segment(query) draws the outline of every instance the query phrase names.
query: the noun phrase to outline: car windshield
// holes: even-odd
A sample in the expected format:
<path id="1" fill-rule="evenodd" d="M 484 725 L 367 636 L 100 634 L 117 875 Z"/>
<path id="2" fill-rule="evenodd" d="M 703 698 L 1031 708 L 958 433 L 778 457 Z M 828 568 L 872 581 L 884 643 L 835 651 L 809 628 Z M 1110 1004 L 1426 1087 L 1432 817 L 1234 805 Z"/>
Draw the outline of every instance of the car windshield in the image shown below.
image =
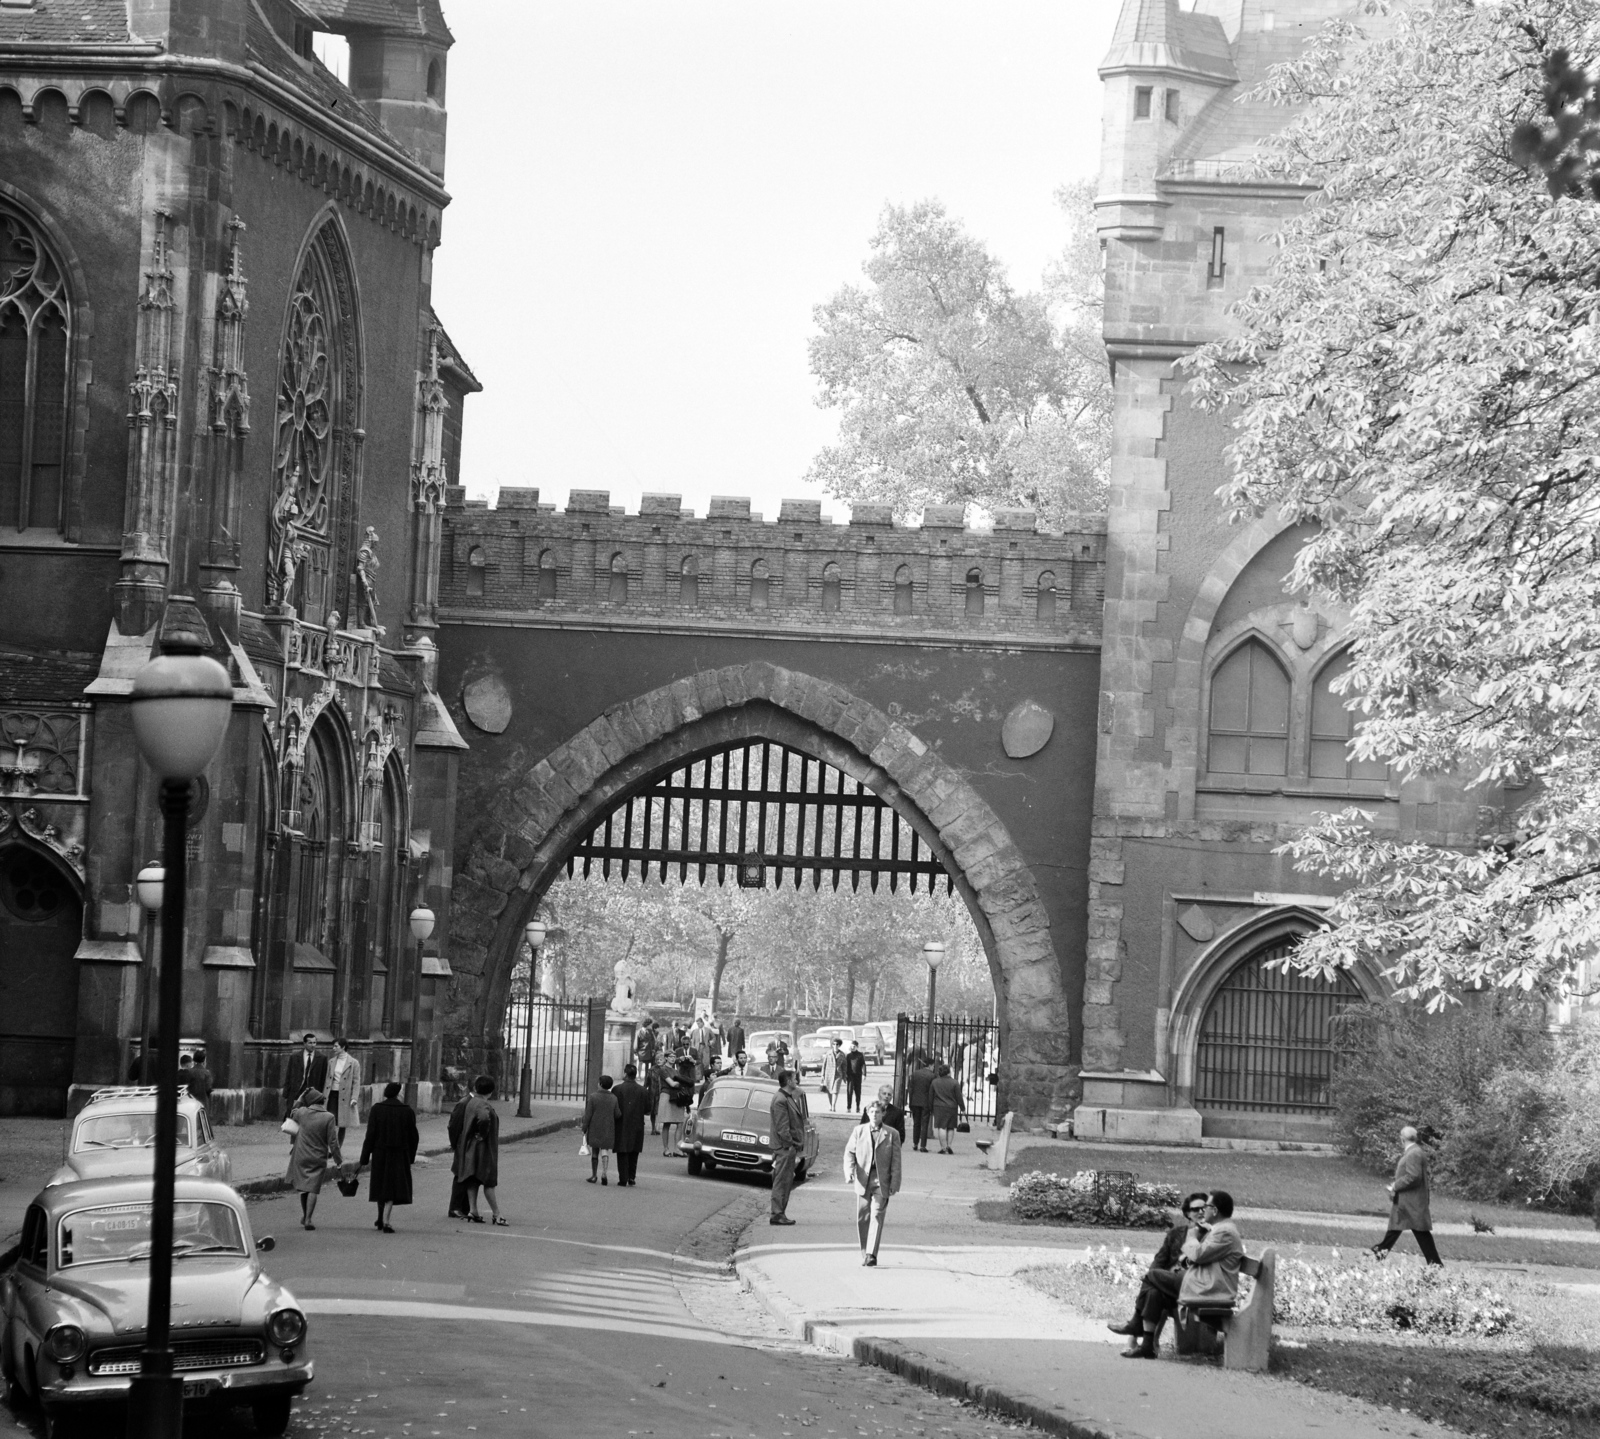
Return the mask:
<path id="1" fill-rule="evenodd" d="M 73 1153 L 109 1148 L 136 1148 L 153 1146 L 155 1138 L 156 1113 L 152 1110 L 143 1112 L 99 1114 L 82 1119 L 75 1130 Z M 177 1144 L 181 1147 L 193 1147 L 189 1116 L 180 1113 L 177 1117 Z"/>
<path id="2" fill-rule="evenodd" d="M 775 1091 L 751 1086 L 718 1084 L 709 1091 L 702 1105 L 703 1110 L 720 1114 L 738 1114 L 748 1107 L 760 1110 L 770 1109 L 771 1098 Z"/>
<path id="3" fill-rule="evenodd" d="M 150 1257 L 153 1206 L 146 1202 L 78 1210 L 61 1218 L 59 1230 L 58 1268 L 113 1261 L 136 1261 Z M 221 1202 L 179 1202 L 174 1205 L 173 1251 L 175 1258 L 199 1254 L 246 1254 L 239 1218 L 231 1206 Z"/>

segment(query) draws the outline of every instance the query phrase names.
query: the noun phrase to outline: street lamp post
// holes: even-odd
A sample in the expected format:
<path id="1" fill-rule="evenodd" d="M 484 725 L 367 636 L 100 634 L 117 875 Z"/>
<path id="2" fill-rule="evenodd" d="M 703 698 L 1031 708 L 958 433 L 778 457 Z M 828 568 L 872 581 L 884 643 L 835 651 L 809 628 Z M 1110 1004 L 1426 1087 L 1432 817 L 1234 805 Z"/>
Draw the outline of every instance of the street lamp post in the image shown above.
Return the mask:
<path id="1" fill-rule="evenodd" d="M 937 970 L 946 953 L 946 946 L 941 940 L 929 940 L 922 946 L 922 955 L 928 968 L 927 1018 L 927 1047 L 930 1058 L 937 1058 L 937 1042 L 935 1036 L 935 1007 Z"/>
<path id="2" fill-rule="evenodd" d="M 539 950 L 546 937 L 546 925 L 536 919 L 525 926 L 525 933 L 530 950 L 530 958 L 525 1005 L 525 1028 L 523 1065 L 521 1069 L 517 1118 L 531 1118 L 531 1027 L 532 1005 Z"/>
<path id="3" fill-rule="evenodd" d="M 422 962 L 425 943 L 435 929 L 436 917 L 434 911 L 420 900 L 408 916 L 409 927 L 417 945 L 412 1004 L 412 1027 L 410 1077 L 407 1100 L 414 1105 L 417 1101 L 418 1086 L 422 1080 L 421 1057 L 420 1053 L 421 1037 Z"/>
<path id="4" fill-rule="evenodd" d="M 136 877 L 135 888 L 138 901 L 145 913 L 141 929 L 143 941 L 143 970 L 141 987 L 140 1050 L 139 1078 L 142 1084 L 150 1085 L 152 1077 L 152 1057 L 151 1012 L 153 973 L 156 957 L 155 936 L 153 932 L 155 917 L 161 908 L 164 889 L 165 870 L 158 862 L 144 865 Z"/>
<path id="5" fill-rule="evenodd" d="M 162 652 L 135 675 L 131 696 L 131 721 L 138 750 L 161 781 L 160 808 L 163 818 L 163 859 L 159 996 L 156 1130 L 153 1163 L 150 1270 L 146 1335 L 138 1373 L 130 1389 L 127 1428 L 130 1439 L 181 1439 L 183 1379 L 175 1373 L 170 1338 L 172 1254 L 175 1190 L 178 1049 L 181 1021 L 186 864 L 186 831 L 192 781 L 205 769 L 222 741 L 232 708 L 233 688 L 226 669 L 207 655 L 198 635 L 181 633 L 165 641 Z"/>

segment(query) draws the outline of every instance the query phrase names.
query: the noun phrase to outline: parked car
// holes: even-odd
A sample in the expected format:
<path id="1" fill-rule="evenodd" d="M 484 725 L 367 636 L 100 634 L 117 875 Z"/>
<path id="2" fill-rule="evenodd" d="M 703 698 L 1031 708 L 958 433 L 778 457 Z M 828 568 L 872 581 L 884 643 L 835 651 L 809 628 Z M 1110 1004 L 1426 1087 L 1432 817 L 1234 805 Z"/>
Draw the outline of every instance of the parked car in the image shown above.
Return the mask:
<path id="1" fill-rule="evenodd" d="M 774 1038 L 788 1046 L 792 1055 L 795 1045 L 794 1037 L 789 1031 L 771 1030 L 752 1032 L 746 1036 L 745 1050 L 750 1061 L 757 1064 L 765 1062 L 767 1046 Z"/>
<path id="2" fill-rule="evenodd" d="M 821 1072 L 823 1059 L 831 1048 L 831 1037 L 820 1033 L 813 1033 L 800 1036 L 792 1055 L 802 1079 L 808 1074 Z"/>
<path id="3" fill-rule="evenodd" d="M 149 1177 L 115 1177 L 48 1186 L 33 1201 L 25 1214 L 17 1261 L 0 1285 L 0 1375 L 13 1410 L 28 1400 L 42 1405 L 48 1439 L 55 1439 L 104 1404 L 125 1404 L 132 1378 L 139 1372 L 150 1269 L 152 1182 Z M 254 1241 L 244 1201 L 231 1187 L 218 1181 L 180 1176 L 176 1181 L 172 1272 L 173 1350 L 187 1406 L 248 1405 L 259 1433 L 279 1435 L 288 1427 L 292 1398 L 313 1380 L 305 1317 L 289 1290 L 264 1274 L 256 1251 L 272 1248 L 271 1238 Z"/>
<path id="4" fill-rule="evenodd" d="M 827 1038 L 837 1037 L 841 1040 L 843 1047 L 847 1049 L 849 1044 L 853 1041 L 859 1041 L 859 1035 L 856 1027 L 852 1025 L 836 1024 L 819 1026 L 817 1033 Z"/>
<path id="5" fill-rule="evenodd" d="M 730 1076 L 716 1078 L 707 1089 L 679 1144 L 691 1174 L 715 1175 L 719 1167 L 771 1175 L 774 1164 L 770 1133 L 770 1109 L 779 1085 L 774 1080 L 751 1076 Z M 796 1164 L 796 1182 L 804 1179 L 815 1162 L 819 1146 L 817 1130 L 807 1118 L 804 1146 Z"/>
<path id="6" fill-rule="evenodd" d="M 116 1176 L 148 1175 L 152 1172 L 158 1091 L 155 1087 L 121 1086 L 97 1089 L 74 1120 L 65 1163 L 50 1177 L 49 1185 Z M 176 1173 L 226 1182 L 231 1181 L 231 1157 L 216 1141 L 205 1106 L 185 1091 L 178 1096 Z"/>
<path id="7" fill-rule="evenodd" d="M 893 1021 L 868 1022 L 860 1027 L 859 1040 L 862 1049 L 873 1063 L 882 1064 L 893 1061 L 896 1050 L 897 1023 Z"/>

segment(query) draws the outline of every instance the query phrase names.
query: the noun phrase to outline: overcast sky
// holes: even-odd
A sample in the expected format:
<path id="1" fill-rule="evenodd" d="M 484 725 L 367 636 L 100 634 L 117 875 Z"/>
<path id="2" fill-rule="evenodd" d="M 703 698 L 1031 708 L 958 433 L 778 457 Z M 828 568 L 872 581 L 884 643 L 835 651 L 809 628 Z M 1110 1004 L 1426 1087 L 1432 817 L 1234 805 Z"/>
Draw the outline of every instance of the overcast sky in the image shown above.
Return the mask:
<path id="1" fill-rule="evenodd" d="M 564 503 L 568 488 L 606 489 L 633 512 L 643 491 L 678 493 L 701 515 L 711 494 L 746 495 L 772 520 L 780 498 L 813 494 L 801 481 L 814 452 L 833 436 L 834 418 L 816 407 L 806 351 L 813 307 L 859 274 L 882 205 L 936 196 L 1031 289 L 1066 237 L 1053 190 L 1098 168 L 1100 83 L 1094 71 L 1107 49 L 1118 0 L 444 0 L 455 39 L 448 74 L 450 204 L 434 272 L 435 309 L 486 389 L 467 403 L 461 480 L 476 497 L 506 485 L 538 485 L 543 500 Z"/>

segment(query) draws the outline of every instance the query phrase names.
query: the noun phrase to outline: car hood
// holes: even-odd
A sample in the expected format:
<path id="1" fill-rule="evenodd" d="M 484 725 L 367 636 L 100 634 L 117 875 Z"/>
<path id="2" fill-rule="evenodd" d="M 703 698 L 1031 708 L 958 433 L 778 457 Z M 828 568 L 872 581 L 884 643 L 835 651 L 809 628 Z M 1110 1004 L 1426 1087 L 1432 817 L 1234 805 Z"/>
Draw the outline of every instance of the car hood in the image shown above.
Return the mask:
<path id="1" fill-rule="evenodd" d="M 175 1258 L 172 1279 L 172 1328 L 175 1335 L 215 1328 L 237 1327 L 241 1321 L 245 1298 L 260 1273 L 253 1259 L 235 1256 L 227 1258 Z M 51 1288 L 76 1299 L 105 1316 L 115 1334 L 143 1333 L 148 1315 L 149 1277 L 148 1265 L 133 1266 L 109 1263 L 83 1266 L 81 1273 L 60 1270 L 50 1278 Z"/>

